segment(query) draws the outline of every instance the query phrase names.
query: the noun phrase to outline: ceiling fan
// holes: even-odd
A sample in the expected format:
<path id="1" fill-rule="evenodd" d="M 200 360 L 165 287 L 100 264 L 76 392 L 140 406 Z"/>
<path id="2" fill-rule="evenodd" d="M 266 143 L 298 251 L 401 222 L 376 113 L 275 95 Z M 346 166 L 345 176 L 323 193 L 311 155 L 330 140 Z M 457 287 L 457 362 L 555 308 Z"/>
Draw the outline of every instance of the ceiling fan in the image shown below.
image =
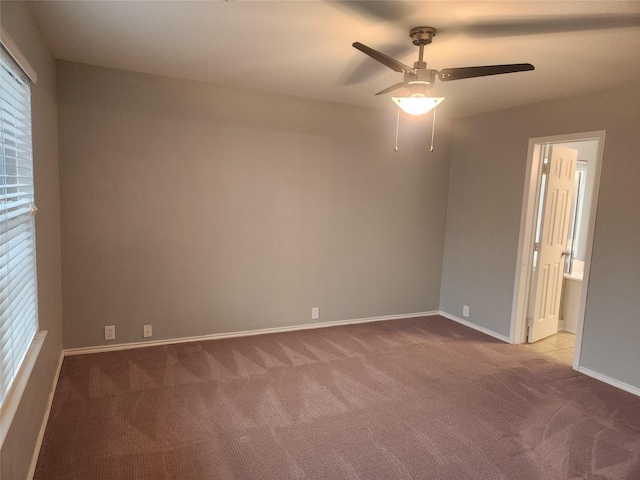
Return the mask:
<path id="1" fill-rule="evenodd" d="M 432 42 L 433 38 L 436 34 L 436 28 L 425 26 L 412 28 L 409 33 L 413 44 L 419 47 L 419 56 L 412 68 L 391 57 L 358 42 L 353 43 L 352 46 L 391 69 L 404 74 L 403 81 L 395 84 L 375 94 L 378 95 L 385 94 L 404 87 L 410 91 L 406 97 L 393 97 L 393 101 L 402 109 L 408 113 L 416 115 L 426 113 L 437 106 L 444 99 L 443 97 L 433 98 L 428 95 L 428 90 L 434 86 L 436 77 L 442 82 L 471 78 L 534 70 L 534 66 L 528 63 L 450 68 L 441 70 L 427 69 L 427 63 L 423 60 L 424 47 Z"/>

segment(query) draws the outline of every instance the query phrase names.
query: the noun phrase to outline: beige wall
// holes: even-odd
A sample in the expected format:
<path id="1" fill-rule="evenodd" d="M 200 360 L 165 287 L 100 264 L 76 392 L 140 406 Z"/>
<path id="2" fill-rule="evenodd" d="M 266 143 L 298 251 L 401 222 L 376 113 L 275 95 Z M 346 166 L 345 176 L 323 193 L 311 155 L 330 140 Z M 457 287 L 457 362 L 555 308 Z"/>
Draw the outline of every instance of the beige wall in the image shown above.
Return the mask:
<path id="1" fill-rule="evenodd" d="M 523 188 L 529 138 L 601 130 L 606 130 L 605 145 L 580 365 L 601 374 L 635 387 L 640 387 L 640 169 L 640 89 L 638 86 L 475 116 L 457 121 L 454 141 L 440 306 L 443 311 L 461 317 L 463 304 L 470 306 L 470 322 L 504 336 L 509 334 Z"/>
<path id="2" fill-rule="evenodd" d="M 40 428 L 62 348 L 61 261 L 60 238 L 60 213 L 57 136 L 55 64 L 25 3 L 19 2 L 2 2 L 0 14 L 2 26 L 6 29 L 37 72 L 38 82 L 32 88 L 33 146 L 36 203 L 39 211 L 36 221 L 37 263 L 40 329 L 49 331 L 0 454 L 0 477 L 4 480 L 26 478 L 37 437 Z"/>
<path id="3" fill-rule="evenodd" d="M 64 342 L 66 348 L 103 345 L 103 325 L 116 325 L 116 343 L 143 341 L 142 324 L 153 324 L 154 340 L 312 323 L 311 307 L 320 306 L 320 322 L 438 310 L 451 141 L 446 120 L 439 123 L 437 152 L 428 154 L 430 119 L 402 123 L 399 153 L 394 153 L 395 113 L 217 87 L 201 83 L 58 62 L 63 254 Z"/>

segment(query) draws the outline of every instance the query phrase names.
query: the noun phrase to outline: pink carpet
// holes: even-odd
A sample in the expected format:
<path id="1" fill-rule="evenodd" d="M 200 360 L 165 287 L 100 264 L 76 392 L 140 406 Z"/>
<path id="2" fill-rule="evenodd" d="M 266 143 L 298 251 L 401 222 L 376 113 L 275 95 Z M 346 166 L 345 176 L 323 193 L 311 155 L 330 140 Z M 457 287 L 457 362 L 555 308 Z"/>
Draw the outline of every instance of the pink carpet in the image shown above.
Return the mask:
<path id="1" fill-rule="evenodd" d="M 65 358 L 36 471 L 35 479 L 363 479 L 482 479 L 529 480 L 550 479 L 640 479 L 640 398 L 575 372 L 567 366 L 525 348 L 506 344 L 438 316 L 231 339 L 160 346 Z"/>

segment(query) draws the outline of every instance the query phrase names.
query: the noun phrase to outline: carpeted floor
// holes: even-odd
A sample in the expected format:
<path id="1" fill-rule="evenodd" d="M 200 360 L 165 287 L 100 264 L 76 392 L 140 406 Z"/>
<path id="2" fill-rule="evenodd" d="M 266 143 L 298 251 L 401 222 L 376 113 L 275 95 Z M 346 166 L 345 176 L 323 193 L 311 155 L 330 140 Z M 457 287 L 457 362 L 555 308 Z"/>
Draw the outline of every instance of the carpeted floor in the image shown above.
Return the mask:
<path id="1" fill-rule="evenodd" d="M 65 357 L 35 475 L 35 479 L 323 479 L 519 479 L 640 479 L 640 398 L 575 372 L 566 365 L 521 346 L 508 345 L 441 317 L 429 317 L 275 334 Z"/>

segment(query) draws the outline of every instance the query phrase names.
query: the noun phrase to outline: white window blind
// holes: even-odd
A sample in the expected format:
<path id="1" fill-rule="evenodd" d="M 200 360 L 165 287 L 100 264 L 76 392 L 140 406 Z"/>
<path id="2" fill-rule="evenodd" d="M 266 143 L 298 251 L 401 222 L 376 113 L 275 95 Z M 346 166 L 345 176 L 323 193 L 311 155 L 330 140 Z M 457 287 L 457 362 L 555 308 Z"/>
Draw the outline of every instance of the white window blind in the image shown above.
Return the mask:
<path id="1" fill-rule="evenodd" d="M 0 407 L 4 403 L 38 328 L 36 267 L 34 201 L 31 128 L 30 84 L 27 78 L 4 49 L 1 49 L 0 73 L 0 293 Z"/>

